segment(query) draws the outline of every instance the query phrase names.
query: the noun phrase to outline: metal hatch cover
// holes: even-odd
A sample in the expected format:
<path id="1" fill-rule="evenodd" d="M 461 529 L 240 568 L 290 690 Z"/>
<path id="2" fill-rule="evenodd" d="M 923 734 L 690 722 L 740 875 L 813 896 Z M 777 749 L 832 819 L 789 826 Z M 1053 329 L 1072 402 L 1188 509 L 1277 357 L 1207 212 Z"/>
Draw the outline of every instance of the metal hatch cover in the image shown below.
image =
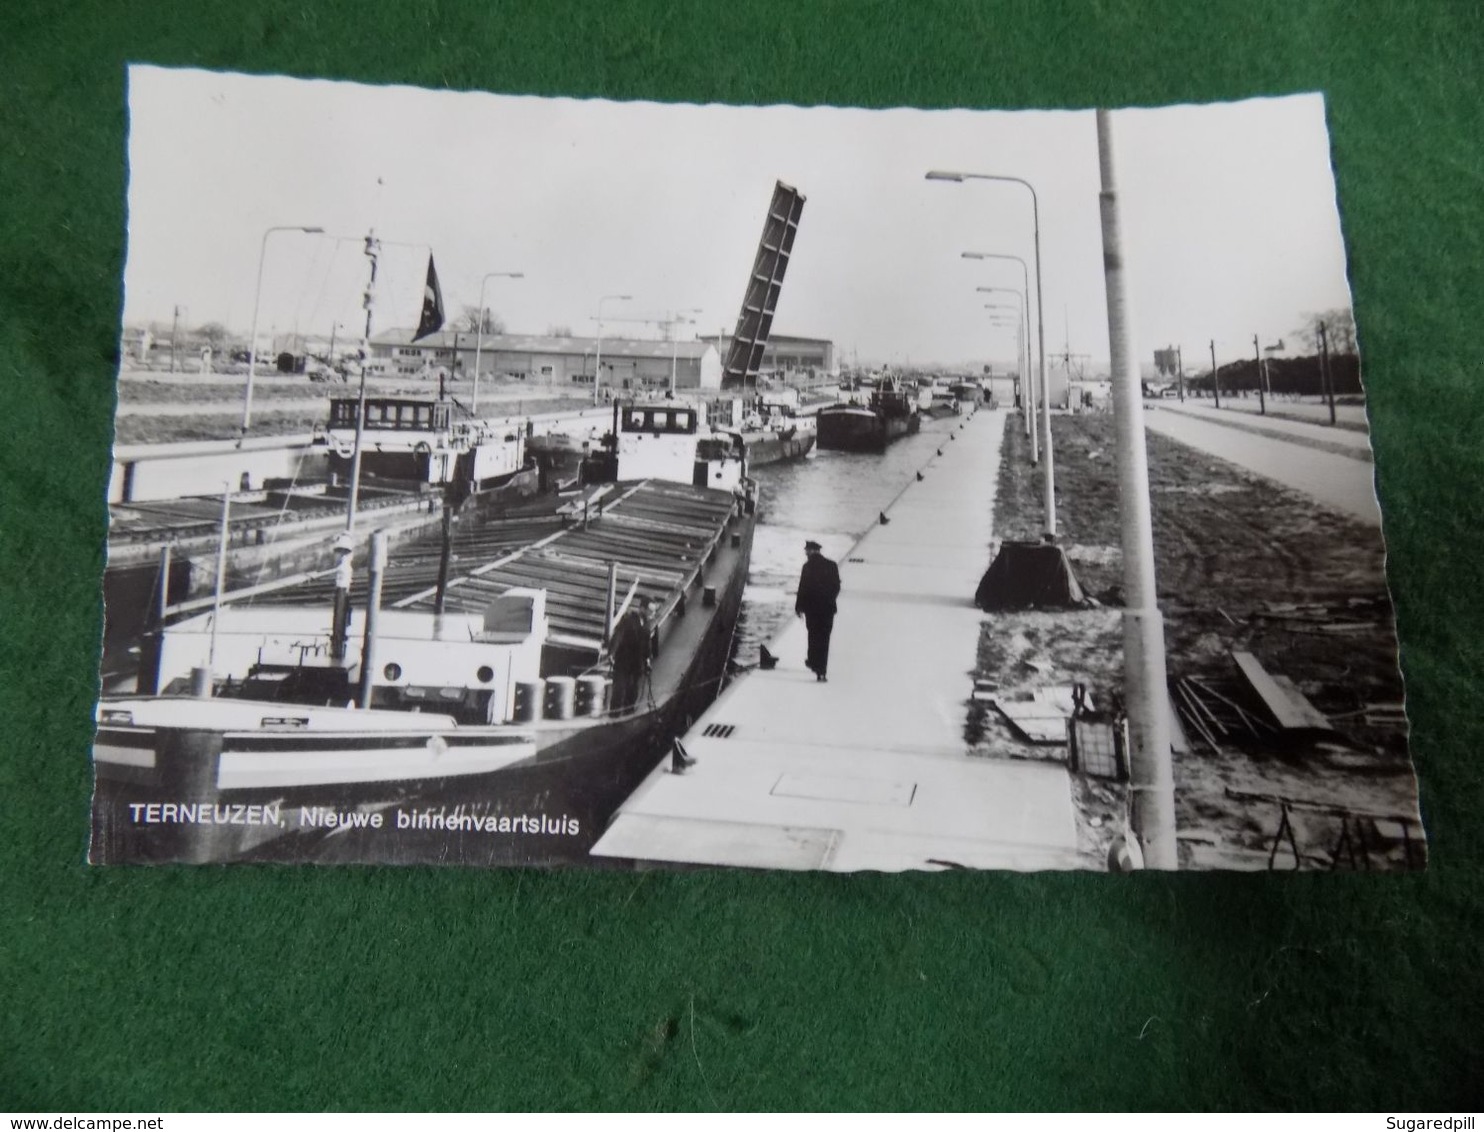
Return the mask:
<path id="1" fill-rule="evenodd" d="M 778 797 L 792 797 L 872 805 L 910 806 L 916 793 L 917 783 L 868 778 L 784 773 L 774 785 L 771 794 Z"/>

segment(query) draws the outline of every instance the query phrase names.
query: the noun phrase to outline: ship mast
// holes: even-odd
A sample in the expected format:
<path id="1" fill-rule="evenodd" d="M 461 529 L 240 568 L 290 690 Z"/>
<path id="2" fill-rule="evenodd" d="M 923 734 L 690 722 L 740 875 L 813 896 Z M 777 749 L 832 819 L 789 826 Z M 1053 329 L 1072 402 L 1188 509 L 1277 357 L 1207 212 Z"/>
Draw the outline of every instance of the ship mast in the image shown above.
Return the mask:
<path id="1" fill-rule="evenodd" d="M 362 447 L 367 395 L 367 373 L 371 351 L 370 345 L 375 288 L 380 242 L 375 237 L 374 228 L 369 230 L 364 242 L 364 253 L 369 263 L 368 279 L 363 298 L 365 313 L 364 331 L 360 347 L 360 380 L 346 522 L 346 531 L 353 530 L 356 516 L 362 457 Z"/>

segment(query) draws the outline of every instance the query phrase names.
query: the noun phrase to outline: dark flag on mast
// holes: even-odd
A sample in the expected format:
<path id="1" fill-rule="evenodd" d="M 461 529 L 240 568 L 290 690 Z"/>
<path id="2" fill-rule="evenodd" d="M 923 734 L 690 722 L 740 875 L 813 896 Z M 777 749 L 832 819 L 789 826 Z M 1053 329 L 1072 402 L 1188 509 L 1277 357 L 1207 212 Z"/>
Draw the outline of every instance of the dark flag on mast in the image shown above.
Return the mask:
<path id="1" fill-rule="evenodd" d="M 441 329 L 444 323 L 444 311 L 442 297 L 433 259 L 430 253 L 423 302 L 418 328 L 412 340 L 416 341 Z"/>

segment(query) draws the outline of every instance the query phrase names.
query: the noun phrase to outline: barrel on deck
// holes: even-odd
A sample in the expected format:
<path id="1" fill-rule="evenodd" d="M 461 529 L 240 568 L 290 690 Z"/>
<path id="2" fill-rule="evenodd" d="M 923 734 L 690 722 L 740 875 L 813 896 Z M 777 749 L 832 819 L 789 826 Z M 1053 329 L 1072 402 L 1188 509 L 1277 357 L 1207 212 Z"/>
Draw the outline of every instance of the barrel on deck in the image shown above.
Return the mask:
<path id="1" fill-rule="evenodd" d="M 539 678 L 533 681 L 516 682 L 512 721 L 519 723 L 527 723 L 539 720 L 543 716 L 546 682 Z"/>
<path id="2" fill-rule="evenodd" d="M 601 716 L 606 711 L 608 679 L 601 675 L 586 675 L 576 679 L 575 710 L 577 716 Z"/>
<path id="3" fill-rule="evenodd" d="M 576 679 L 569 676 L 553 676 L 546 679 L 545 714 L 546 719 L 565 720 L 571 719 L 575 716 L 576 686 Z"/>

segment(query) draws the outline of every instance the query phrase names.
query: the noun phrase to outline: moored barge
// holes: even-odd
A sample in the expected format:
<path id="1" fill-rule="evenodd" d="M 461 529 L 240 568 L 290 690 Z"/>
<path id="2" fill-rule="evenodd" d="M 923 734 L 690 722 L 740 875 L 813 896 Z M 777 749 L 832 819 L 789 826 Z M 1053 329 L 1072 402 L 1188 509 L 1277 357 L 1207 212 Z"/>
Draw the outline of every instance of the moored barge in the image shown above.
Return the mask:
<path id="1" fill-rule="evenodd" d="M 844 403 L 822 407 L 817 414 L 818 446 L 823 449 L 857 452 L 883 452 L 889 443 L 903 436 L 915 433 L 920 430 L 920 413 L 915 397 L 906 390 L 897 378 L 891 377 L 883 380 L 870 394 L 866 404 Z"/>
<path id="2" fill-rule="evenodd" d="M 736 452 L 703 436 L 695 408 L 643 406 L 636 417 L 621 409 L 610 447 L 615 478 L 570 496 L 523 501 L 453 536 L 446 555 L 435 539 L 394 547 L 381 574 L 380 601 L 368 601 L 369 579 L 349 581 L 349 618 L 332 613 L 336 583 L 325 579 L 163 628 L 149 640 L 139 696 L 106 698 L 99 706 L 93 861 L 335 860 L 401 863 L 558 863 L 581 859 L 611 813 L 669 750 L 672 740 L 717 693 L 725 674 L 750 557 L 757 496 Z M 229 815 L 273 815 L 254 824 L 234 824 Z"/>

